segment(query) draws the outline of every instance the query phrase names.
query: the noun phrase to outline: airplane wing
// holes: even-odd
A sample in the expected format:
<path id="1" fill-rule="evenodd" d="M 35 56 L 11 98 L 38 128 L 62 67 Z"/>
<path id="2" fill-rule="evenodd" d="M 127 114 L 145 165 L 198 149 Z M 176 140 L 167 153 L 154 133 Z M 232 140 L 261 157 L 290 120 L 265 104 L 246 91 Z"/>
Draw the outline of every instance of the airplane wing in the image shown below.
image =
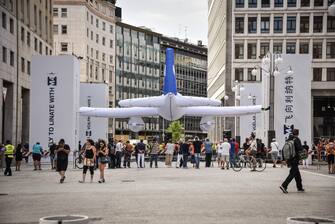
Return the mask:
<path id="1" fill-rule="evenodd" d="M 160 107 L 164 105 L 165 103 L 166 96 L 164 95 L 160 95 L 162 96 L 146 97 L 142 98 L 138 98 L 130 99 L 120 100 L 118 104 L 122 107 Z"/>
<path id="2" fill-rule="evenodd" d="M 257 105 L 253 106 L 247 106 L 227 107 L 217 107 L 207 106 L 189 107 L 185 107 L 184 110 L 185 115 L 190 116 L 213 116 L 232 117 L 246 115 L 254 114 L 256 113 L 260 113 L 262 109 L 262 105 Z"/>
<path id="3" fill-rule="evenodd" d="M 221 101 L 219 100 L 202 97 L 183 96 L 179 94 L 178 94 L 175 99 L 177 105 L 182 107 L 193 106 L 219 106 L 221 105 Z"/>
<path id="4" fill-rule="evenodd" d="M 80 107 L 79 112 L 81 116 L 103 117 L 116 118 L 125 118 L 134 117 L 151 116 L 155 116 L 159 115 L 158 110 L 157 108 L 151 107 L 142 107 L 122 108 L 102 108 L 84 107 Z"/>

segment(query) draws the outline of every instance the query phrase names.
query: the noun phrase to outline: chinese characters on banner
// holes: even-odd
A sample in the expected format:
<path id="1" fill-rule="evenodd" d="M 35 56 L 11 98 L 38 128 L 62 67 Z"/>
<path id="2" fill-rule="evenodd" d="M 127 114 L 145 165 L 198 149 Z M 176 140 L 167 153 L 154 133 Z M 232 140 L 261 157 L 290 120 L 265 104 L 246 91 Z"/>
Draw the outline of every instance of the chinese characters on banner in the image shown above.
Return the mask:
<path id="1" fill-rule="evenodd" d="M 294 115 L 294 88 L 293 83 L 294 85 L 294 79 L 293 75 L 287 74 L 285 74 L 284 83 L 284 92 L 285 102 L 284 100 L 285 106 L 283 112 L 285 115 L 285 121 L 283 127 L 283 132 L 286 140 L 294 127 L 293 121 Z"/>

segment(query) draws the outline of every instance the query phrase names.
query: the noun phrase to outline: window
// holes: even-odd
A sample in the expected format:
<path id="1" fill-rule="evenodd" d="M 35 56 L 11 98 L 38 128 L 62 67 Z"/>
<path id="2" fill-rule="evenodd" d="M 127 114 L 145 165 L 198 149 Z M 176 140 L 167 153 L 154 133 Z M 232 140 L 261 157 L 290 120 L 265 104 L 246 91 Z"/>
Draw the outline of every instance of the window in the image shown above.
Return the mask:
<path id="1" fill-rule="evenodd" d="M 110 40 L 110 48 L 113 48 L 113 40 Z"/>
<path id="2" fill-rule="evenodd" d="M 105 61 L 105 53 L 102 53 L 102 60 Z"/>
<path id="3" fill-rule="evenodd" d="M 34 50 L 37 51 L 38 51 L 38 44 L 36 36 L 34 39 Z"/>
<path id="4" fill-rule="evenodd" d="M 105 46 L 105 37 L 103 37 L 102 40 L 102 45 Z"/>
<path id="5" fill-rule="evenodd" d="M 248 52 L 248 59 L 256 59 L 257 48 L 257 44 L 255 43 L 248 43 L 248 50 L 247 48 Z"/>
<path id="6" fill-rule="evenodd" d="M 256 81 L 256 76 L 253 76 L 252 73 L 253 68 L 248 68 L 248 81 Z"/>
<path id="7" fill-rule="evenodd" d="M 335 81 L 335 68 L 327 68 L 327 81 Z"/>
<path id="8" fill-rule="evenodd" d="M 288 42 L 286 45 L 286 53 L 289 54 L 295 54 L 296 50 L 296 43 L 292 43 Z"/>
<path id="9" fill-rule="evenodd" d="M 93 31 L 91 31 L 91 39 L 93 42 Z"/>
<path id="10" fill-rule="evenodd" d="M 30 61 L 27 61 L 27 74 L 30 75 L 31 73 L 31 65 Z"/>
<path id="11" fill-rule="evenodd" d="M 100 35 L 96 34 L 96 43 L 99 43 L 99 36 Z"/>
<path id="12" fill-rule="evenodd" d="M 91 15 L 91 25 L 93 25 L 93 15 Z"/>
<path id="13" fill-rule="evenodd" d="M 243 68 L 235 68 L 235 80 L 242 81 L 243 81 Z"/>
<path id="14" fill-rule="evenodd" d="M 98 61 L 99 57 L 99 52 L 100 51 L 96 50 L 96 58 Z"/>
<path id="15" fill-rule="evenodd" d="M 53 26 L 53 32 L 54 34 L 58 34 L 58 26 L 59 25 L 55 24 Z"/>
<path id="16" fill-rule="evenodd" d="M 27 31 L 27 44 L 30 48 L 31 44 L 31 36 L 30 32 Z"/>
<path id="17" fill-rule="evenodd" d="M 24 42 L 25 40 L 25 31 L 24 27 L 21 27 L 21 41 Z"/>
<path id="18" fill-rule="evenodd" d="M 294 16 L 288 16 L 287 19 L 287 33 L 295 33 L 296 31 L 296 17 Z"/>
<path id="19" fill-rule="evenodd" d="M 58 8 L 53 8 L 53 15 L 54 17 L 58 17 Z"/>
<path id="20" fill-rule="evenodd" d="M 283 7 L 283 0 L 275 0 L 274 2 L 274 6 L 277 7 Z"/>
<path id="21" fill-rule="evenodd" d="M 262 0 L 261 2 L 261 6 L 262 8 L 266 8 L 270 7 L 270 0 Z"/>
<path id="22" fill-rule="evenodd" d="M 274 17 L 274 33 L 282 33 L 283 29 L 283 17 Z"/>
<path id="23" fill-rule="evenodd" d="M 299 53 L 302 54 L 308 54 L 309 52 L 309 43 L 300 42 Z"/>
<path id="24" fill-rule="evenodd" d="M 273 53 L 282 53 L 282 43 L 273 43 Z"/>
<path id="25" fill-rule="evenodd" d="M 236 17 L 235 20 L 235 33 L 244 33 L 244 18 L 242 17 Z"/>
<path id="26" fill-rule="evenodd" d="M 2 47 L 2 59 L 3 63 L 7 63 L 7 48 L 6 47 Z"/>
<path id="27" fill-rule="evenodd" d="M 260 46 L 260 56 L 263 57 L 269 52 L 269 43 L 261 43 Z"/>
<path id="28" fill-rule="evenodd" d="M 106 27 L 106 23 L 104 22 L 102 22 L 102 30 L 105 31 Z"/>
<path id="29" fill-rule="evenodd" d="M 243 59 L 244 57 L 244 44 L 242 43 L 237 43 L 239 44 L 235 44 L 235 59 Z"/>
<path id="30" fill-rule="evenodd" d="M 14 21 L 11 17 L 10 19 L 10 33 L 13 34 L 14 34 Z"/>
<path id="31" fill-rule="evenodd" d="M 96 19 L 96 27 L 99 28 L 99 21 L 100 20 Z"/>
<path id="32" fill-rule="evenodd" d="M 110 64 L 113 64 L 113 55 L 110 55 Z M 136 68 L 136 67 L 135 66 L 135 68 Z"/>
<path id="33" fill-rule="evenodd" d="M 43 11 L 39 10 L 39 26 L 40 32 L 42 29 L 42 12 Z"/>
<path id="34" fill-rule="evenodd" d="M 39 45 L 39 52 L 42 56 L 42 42 L 40 40 Z"/>
<path id="35" fill-rule="evenodd" d="M 287 6 L 290 7 L 296 7 L 296 0 L 287 0 Z"/>
<path id="36" fill-rule="evenodd" d="M 320 42 L 314 42 L 313 45 L 313 59 L 321 59 L 322 57 L 322 43 Z"/>
<path id="37" fill-rule="evenodd" d="M 301 0 L 301 7 L 309 7 L 310 5 L 310 0 Z"/>
<path id="38" fill-rule="evenodd" d="M 37 7 L 38 6 L 34 5 L 34 24 L 36 28 L 37 26 Z"/>
<path id="39" fill-rule="evenodd" d="M 21 72 L 24 73 L 25 71 L 25 60 L 22 56 L 21 58 Z"/>
<path id="40" fill-rule="evenodd" d="M 300 19 L 300 33 L 308 33 L 309 31 L 309 16 L 301 16 Z"/>
<path id="41" fill-rule="evenodd" d="M 270 25 L 270 17 L 261 17 L 261 33 L 269 33 Z"/>
<path id="42" fill-rule="evenodd" d="M 244 0 L 236 0 L 236 2 L 235 7 L 238 8 L 244 8 Z"/>
<path id="43" fill-rule="evenodd" d="M 314 0 L 314 6 L 323 6 L 323 4 L 324 0 Z"/>
<path id="44" fill-rule="evenodd" d="M 12 51 L 10 51 L 10 65 L 13 66 L 14 66 L 14 52 Z"/>
<path id="45" fill-rule="evenodd" d="M 67 18 L 67 8 L 61 8 L 61 17 L 65 18 L 66 16 Z"/>
<path id="46" fill-rule="evenodd" d="M 113 33 L 113 25 L 110 25 L 110 33 Z"/>
<path id="47" fill-rule="evenodd" d="M 45 48 L 45 55 L 48 55 L 48 50 L 49 52 L 47 45 Z"/>
<path id="48" fill-rule="evenodd" d="M 63 52 L 67 52 L 68 50 L 68 43 L 66 43 L 62 42 L 61 45 L 61 51 Z"/>
<path id="49" fill-rule="evenodd" d="M 257 8 L 257 0 L 248 0 L 248 7 L 251 8 Z"/>
<path id="50" fill-rule="evenodd" d="M 63 34 L 67 34 L 67 25 L 61 25 L 61 33 Z"/>
<path id="51" fill-rule="evenodd" d="M 335 58 L 335 42 L 327 42 L 326 52 L 327 58 L 328 59 Z"/>
<path id="52" fill-rule="evenodd" d="M 314 33 L 318 33 L 322 32 L 323 26 L 323 16 L 314 16 L 314 20 L 313 31 Z"/>
<path id="53" fill-rule="evenodd" d="M 313 68 L 313 81 L 322 81 L 322 68 Z"/>
<path id="54" fill-rule="evenodd" d="M 328 14 L 327 21 L 327 32 L 335 32 L 335 16 L 329 16 Z"/>
<path id="55" fill-rule="evenodd" d="M 257 31 L 257 17 L 248 17 L 248 32 L 251 33 L 256 33 Z"/>
<path id="56" fill-rule="evenodd" d="M 2 14 L 2 26 L 5 30 L 7 27 L 7 17 L 5 13 L 3 11 Z"/>

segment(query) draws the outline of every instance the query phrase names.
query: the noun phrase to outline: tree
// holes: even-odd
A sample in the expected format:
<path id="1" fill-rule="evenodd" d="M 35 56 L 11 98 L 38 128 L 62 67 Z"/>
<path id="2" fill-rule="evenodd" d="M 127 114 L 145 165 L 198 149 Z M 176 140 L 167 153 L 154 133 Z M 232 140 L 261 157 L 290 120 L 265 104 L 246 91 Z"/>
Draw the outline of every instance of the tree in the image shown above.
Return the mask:
<path id="1" fill-rule="evenodd" d="M 168 133 L 172 133 L 172 141 L 175 142 L 179 141 L 183 136 L 183 132 L 184 128 L 180 122 L 181 121 L 175 121 L 171 122 L 169 126 L 166 130 Z"/>

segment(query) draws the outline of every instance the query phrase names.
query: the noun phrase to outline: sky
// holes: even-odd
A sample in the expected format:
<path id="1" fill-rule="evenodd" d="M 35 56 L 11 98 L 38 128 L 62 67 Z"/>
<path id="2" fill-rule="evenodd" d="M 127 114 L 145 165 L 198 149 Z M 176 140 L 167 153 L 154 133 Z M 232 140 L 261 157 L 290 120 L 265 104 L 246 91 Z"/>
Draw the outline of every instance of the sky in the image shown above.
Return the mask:
<path id="1" fill-rule="evenodd" d="M 177 37 L 183 39 L 187 37 L 189 41 L 196 44 L 198 40 L 202 40 L 203 44 L 207 44 L 207 0 L 117 0 L 116 5 L 122 8 L 122 22 L 137 26 L 144 26 L 149 28 L 154 31 L 170 37 Z"/>

